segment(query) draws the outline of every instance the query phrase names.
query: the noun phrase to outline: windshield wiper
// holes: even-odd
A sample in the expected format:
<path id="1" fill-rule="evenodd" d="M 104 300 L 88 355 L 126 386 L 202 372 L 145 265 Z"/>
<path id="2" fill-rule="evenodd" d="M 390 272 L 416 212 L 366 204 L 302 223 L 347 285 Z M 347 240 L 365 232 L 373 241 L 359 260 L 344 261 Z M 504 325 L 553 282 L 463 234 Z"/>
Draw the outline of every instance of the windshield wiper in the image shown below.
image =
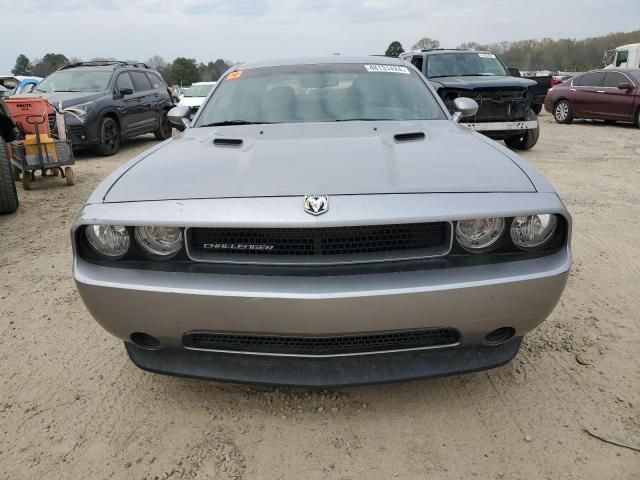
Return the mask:
<path id="1" fill-rule="evenodd" d="M 346 119 L 336 119 L 331 121 L 336 122 L 342 122 L 361 121 L 393 121 L 397 119 L 387 118 L 348 118 Z"/>
<path id="2" fill-rule="evenodd" d="M 205 127 L 225 126 L 244 125 L 271 124 L 275 122 L 270 122 L 238 120 L 229 120 L 227 121 L 215 122 L 197 126 L 200 128 Z"/>
<path id="3" fill-rule="evenodd" d="M 452 77 L 460 77 L 481 76 L 496 76 L 496 75 L 489 73 L 476 73 L 474 74 L 452 74 L 442 75 L 430 76 L 427 78 L 431 79 L 435 78 Z"/>

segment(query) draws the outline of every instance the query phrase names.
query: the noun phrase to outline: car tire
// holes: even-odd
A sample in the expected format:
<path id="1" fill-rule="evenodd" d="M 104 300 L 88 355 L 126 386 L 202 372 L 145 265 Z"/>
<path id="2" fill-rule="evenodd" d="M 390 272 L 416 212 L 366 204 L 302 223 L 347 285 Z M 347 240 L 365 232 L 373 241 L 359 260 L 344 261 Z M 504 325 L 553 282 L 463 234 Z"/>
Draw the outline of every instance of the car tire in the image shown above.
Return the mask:
<path id="1" fill-rule="evenodd" d="M 535 129 L 523 130 L 522 133 L 505 138 L 505 144 L 510 148 L 516 150 L 528 150 L 537 144 L 539 137 L 539 125 Z M 536 120 L 537 116 L 531 108 L 527 113 L 525 120 L 527 121 Z"/>
<path id="2" fill-rule="evenodd" d="M 571 107 L 568 101 L 562 100 L 555 104 L 553 112 L 554 118 L 557 123 L 564 124 L 570 124 L 573 120 L 573 116 Z"/>
<path id="3" fill-rule="evenodd" d="M 531 107 L 531 108 L 537 116 L 538 115 L 541 113 L 543 106 L 542 104 L 533 104 Z"/>
<path id="4" fill-rule="evenodd" d="M 118 125 L 114 119 L 110 117 L 103 117 L 100 123 L 98 134 L 98 142 L 97 150 L 100 155 L 107 156 L 115 155 L 119 149 L 121 138 L 120 131 Z"/>
<path id="5" fill-rule="evenodd" d="M 0 214 L 10 214 L 16 212 L 19 204 L 15 183 L 13 176 L 12 166 L 9 160 L 8 153 L 4 139 L 0 138 Z"/>
<path id="6" fill-rule="evenodd" d="M 637 113 L 636 111 L 635 121 L 635 125 L 639 128 L 640 128 L 640 109 L 638 109 Z"/>
<path id="7" fill-rule="evenodd" d="M 172 136 L 172 126 L 168 118 L 168 110 L 163 110 L 162 114 L 159 120 L 159 125 L 157 129 L 154 133 L 157 140 L 164 141 Z"/>

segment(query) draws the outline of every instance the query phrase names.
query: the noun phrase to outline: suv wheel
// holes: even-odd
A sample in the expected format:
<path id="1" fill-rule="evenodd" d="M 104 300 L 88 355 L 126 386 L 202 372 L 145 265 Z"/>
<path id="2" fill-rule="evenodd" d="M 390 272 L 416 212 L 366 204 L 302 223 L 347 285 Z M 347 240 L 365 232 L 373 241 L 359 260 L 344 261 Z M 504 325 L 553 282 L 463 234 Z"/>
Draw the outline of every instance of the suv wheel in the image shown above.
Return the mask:
<path id="1" fill-rule="evenodd" d="M 510 148 L 516 150 L 528 150 L 535 146 L 539 138 L 539 124 L 535 129 L 523 130 L 520 134 L 505 138 L 505 144 Z M 525 120 L 527 121 L 536 120 L 537 117 L 534 111 L 530 109 L 527 113 Z"/>
<path id="2" fill-rule="evenodd" d="M 100 154 L 106 156 L 114 155 L 118 151 L 120 144 L 120 132 L 117 124 L 113 118 L 109 117 L 104 117 L 101 121 L 99 131 L 99 141 L 97 149 Z"/>
<path id="3" fill-rule="evenodd" d="M 162 114 L 159 120 L 159 125 L 156 131 L 154 132 L 156 139 L 163 141 L 171 137 L 172 135 L 172 126 L 168 118 L 168 110 L 163 110 Z"/>
<path id="4" fill-rule="evenodd" d="M 5 141 L 0 136 L 0 214 L 5 214 L 14 213 L 17 209 L 19 204 L 17 194 L 15 183 L 12 170 L 8 155 Z"/>
<path id="5" fill-rule="evenodd" d="M 556 122 L 563 124 L 568 124 L 573 121 L 573 117 L 570 104 L 565 100 L 560 100 L 555 106 L 553 112 Z"/>

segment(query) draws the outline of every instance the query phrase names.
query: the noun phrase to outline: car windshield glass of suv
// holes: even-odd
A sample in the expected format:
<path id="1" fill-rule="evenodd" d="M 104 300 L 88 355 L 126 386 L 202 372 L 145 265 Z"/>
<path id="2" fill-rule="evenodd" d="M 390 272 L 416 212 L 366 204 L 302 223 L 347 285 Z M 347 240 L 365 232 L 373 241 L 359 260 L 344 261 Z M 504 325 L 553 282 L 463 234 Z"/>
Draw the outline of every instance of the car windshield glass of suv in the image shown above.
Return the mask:
<path id="1" fill-rule="evenodd" d="M 257 68 L 232 72 L 221 83 L 205 106 L 195 126 L 253 123 L 290 123 L 393 120 L 423 120 L 446 119 L 445 114 L 431 92 L 417 73 L 411 68 L 395 65 L 335 64 L 316 64 Z"/>
<path id="2" fill-rule="evenodd" d="M 186 92 L 185 97 L 206 97 L 210 91 L 215 85 L 209 84 L 211 85 L 195 85 L 191 86 L 189 90 Z"/>
<path id="3" fill-rule="evenodd" d="M 428 60 L 427 69 L 427 75 L 429 78 L 454 76 L 505 76 L 509 75 L 501 61 L 494 54 L 478 52 L 457 52 L 455 53 L 440 53 L 426 56 Z"/>
<path id="4" fill-rule="evenodd" d="M 43 92 L 101 92 L 107 90 L 113 72 L 106 71 L 76 70 L 62 70 L 53 73 L 38 84 L 34 91 Z"/>

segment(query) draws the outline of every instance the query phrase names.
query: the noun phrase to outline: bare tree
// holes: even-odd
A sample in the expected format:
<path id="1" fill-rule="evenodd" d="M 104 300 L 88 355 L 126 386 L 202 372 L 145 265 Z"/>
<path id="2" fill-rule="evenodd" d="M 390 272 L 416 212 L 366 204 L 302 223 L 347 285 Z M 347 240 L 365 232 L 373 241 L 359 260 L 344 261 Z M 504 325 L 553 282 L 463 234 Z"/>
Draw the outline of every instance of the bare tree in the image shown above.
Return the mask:
<path id="1" fill-rule="evenodd" d="M 413 50 L 426 50 L 438 48 L 440 47 L 440 42 L 436 39 L 432 39 L 428 37 L 425 37 L 420 39 L 417 43 L 412 46 Z"/>

